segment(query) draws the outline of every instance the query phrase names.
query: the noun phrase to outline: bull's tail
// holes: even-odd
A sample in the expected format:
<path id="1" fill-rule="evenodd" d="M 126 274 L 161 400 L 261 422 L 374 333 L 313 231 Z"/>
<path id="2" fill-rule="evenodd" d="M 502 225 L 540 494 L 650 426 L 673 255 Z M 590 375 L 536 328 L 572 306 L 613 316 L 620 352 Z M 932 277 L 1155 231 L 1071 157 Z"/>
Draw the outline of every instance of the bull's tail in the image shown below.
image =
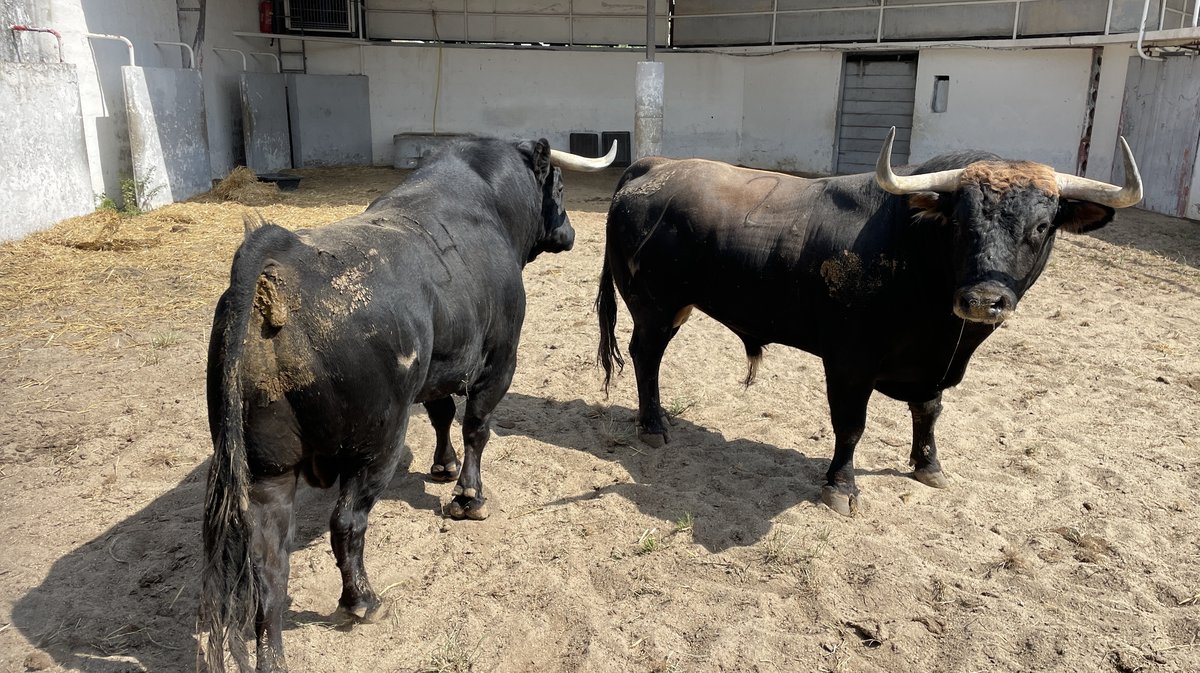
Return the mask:
<path id="1" fill-rule="evenodd" d="M 597 357 L 597 361 L 604 370 L 604 389 L 607 396 L 615 364 L 619 372 L 624 366 L 624 360 L 617 343 L 615 331 L 617 312 L 614 281 L 608 257 L 606 253 L 601 273 L 598 295 L 595 301 L 595 307 L 598 317 L 600 337 Z"/>
<path id="2" fill-rule="evenodd" d="M 203 524 L 204 555 L 199 615 L 200 628 L 208 632 L 207 643 L 199 657 L 202 670 L 220 673 L 225 670 L 225 649 L 229 650 L 239 670 L 250 670 L 245 637 L 255 618 L 258 594 L 251 557 L 250 478 L 244 429 L 241 375 L 243 348 L 258 285 L 269 252 L 288 247 L 295 235 L 273 224 L 253 228 L 247 222 L 247 236 L 234 258 L 229 289 L 220 297 L 210 341 L 207 384 L 209 421 L 215 448 L 208 475 Z"/>

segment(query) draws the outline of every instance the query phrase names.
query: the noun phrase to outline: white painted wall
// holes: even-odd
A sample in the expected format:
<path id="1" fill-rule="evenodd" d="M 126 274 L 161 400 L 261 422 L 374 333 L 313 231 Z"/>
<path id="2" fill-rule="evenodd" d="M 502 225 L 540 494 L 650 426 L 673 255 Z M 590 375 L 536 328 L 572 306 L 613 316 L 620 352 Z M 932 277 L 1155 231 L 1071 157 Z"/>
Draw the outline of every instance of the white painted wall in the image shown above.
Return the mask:
<path id="1" fill-rule="evenodd" d="M 375 164 L 391 164 L 393 134 L 404 132 L 467 132 L 509 137 L 547 137 L 555 147 L 566 148 L 571 131 L 631 131 L 633 127 L 635 66 L 639 55 L 618 53 L 544 52 L 484 49 L 443 49 L 429 48 L 371 46 L 360 48 L 333 44 L 309 43 L 308 72 L 318 74 L 366 74 L 370 79 L 373 156 Z M 674 156 L 695 156 L 732 161 L 739 161 L 743 94 L 741 58 L 714 54 L 667 54 L 661 59 L 666 63 L 664 153 Z"/>
<path id="2" fill-rule="evenodd" d="M 509 137 L 546 136 L 556 147 L 566 147 L 570 131 L 632 130 L 635 54 L 456 49 L 417 48 L 382 46 L 362 47 L 309 43 L 309 72 L 319 74 L 365 74 L 370 78 L 373 158 L 376 164 L 391 164 L 393 135 L 402 132 L 474 132 Z M 754 57 L 725 54 L 665 54 L 664 153 L 673 156 L 696 156 L 784 170 L 826 173 L 832 171 L 842 53 L 813 51 Z M 1091 62 L 1091 49 L 1021 51 L 936 49 L 920 52 L 915 109 L 912 160 L 920 162 L 942 152 L 973 147 L 1012 157 L 1045 162 L 1063 171 L 1073 171 L 1084 121 Z M 1101 104 L 1093 127 L 1097 148 L 1114 142 L 1124 77 L 1115 54 L 1101 84 Z M 951 76 L 949 108 L 944 114 L 930 112 L 933 75 Z M 1097 164 L 1112 163 L 1110 147 Z"/>
<path id="3" fill-rule="evenodd" d="M 745 68 L 742 127 L 742 163 L 754 166 L 770 166 L 780 170 L 815 173 L 832 173 L 834 168 L 833 150 L 836 138 L 838 101 L 844 56 L 839 52 L 798 52 L 774 56 L 741 59 Z"/>
<path id="4" fill-rule="evenodd" d="M 1009 51 L 962 49 L 929 49 L 919 55 L 910 161 L 917 164 L 943 152 L 965 148 L 989 150 L 1007 158 L 1038 161 L 1065 172 L 1074 172 L 1085 116 L 1091 64 L 1091 48 Z M 934 76 L 948 74 L 950 83 L 947 111 L 933 114 L 931 104 Z"/>

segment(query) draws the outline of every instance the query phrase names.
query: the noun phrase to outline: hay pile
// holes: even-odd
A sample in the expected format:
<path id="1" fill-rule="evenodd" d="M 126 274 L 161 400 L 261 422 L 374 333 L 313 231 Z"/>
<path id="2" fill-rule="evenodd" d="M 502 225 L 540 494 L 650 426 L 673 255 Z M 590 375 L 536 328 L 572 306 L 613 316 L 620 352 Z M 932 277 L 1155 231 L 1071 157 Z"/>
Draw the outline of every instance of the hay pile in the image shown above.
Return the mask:
<path id="1" fill-rule="evenodd" d="M 251 170 L 237 169 L 210 193 L 134 216 L 107 209 L 63 221 L 51 229 L 15 242 L 0 244 L 0 341 L 0 358 L 17 357 L 27 349 L 52 344 L 88 351 L 112 352 L 129 346 L 149 349 L 153 335 L 192 325 L 208 326 L 217 297 L 225 288 L 234 251 L 243 238 L 243 215 L 257 216 L 290 229 L 321 226 L 358 213 L 377 195 L 393 188 L 402 175 L 390 168 L 304 169 L 305 186 L 296 192 L 281 195 L 274 184 L 258 183 Z M 247 202 L 265 204 L 247 208 Z"/>
<path id="2" fill-rule="evenodd" d="M 235 202 L 244 205 L 258 207 L 282 203 L 286 202 L 285 196 L 274 183 L 259 182 L 255 173 L 250 169 L 244 166 L 237 166 L 221 182 L 208 193 L 200 196 L 196 200 L 205 201 L 212 200 L 226 202 Z"/>

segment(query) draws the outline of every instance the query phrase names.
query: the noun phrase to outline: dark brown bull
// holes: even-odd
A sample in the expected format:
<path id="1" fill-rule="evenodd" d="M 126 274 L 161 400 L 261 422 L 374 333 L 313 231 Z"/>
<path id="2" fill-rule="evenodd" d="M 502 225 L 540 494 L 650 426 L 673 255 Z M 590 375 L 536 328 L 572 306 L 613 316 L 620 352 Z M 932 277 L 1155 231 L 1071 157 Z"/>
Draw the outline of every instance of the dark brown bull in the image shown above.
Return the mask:
<path id="1" fill-rule="evenodd" d="M 933 437 L 943 390 L 961 382 L 972 353 L 1012 311 L 1043 270 L 1057 231 L 1084 232 L 1106 225 L 1119 209 L 1141 200 L 1141 178 L 1123 138 L 1126 186 L 1120 187 L 1063 174 L 1039 163 L 1006 161 L 979 151 L 942 155 L 917 168 L 914 175 L 896 175 L 889 165 L 894 128 L 882 149 L 875 174 L 807 179 L 702 160 L 642 159 L 625 170 L 608 213 L 606 248 L 597 303 L 600 326 L 599 358 L 608 385 L 615 366 L 624 366 L 615 338 L 616 286 L 635 322 L 629 347 L 637 378 L 640 438 L 654 447 L 668 441 L 667 419 L 659 400 L 659 366 L 667 345 L 694 308 L 711 316 L 741 337 L 750 360 L 749 384 L 765 344 L 782 343 L 822 357 L 836 446 L 821 500 L 840 514 L 851 514 L 858 506 L 852 455 L 864 429 L 868 399 L 874 390 L 910 405 L 914 431 L 910 457 L 918 480 L 933 487 L 947 486 Z"/>

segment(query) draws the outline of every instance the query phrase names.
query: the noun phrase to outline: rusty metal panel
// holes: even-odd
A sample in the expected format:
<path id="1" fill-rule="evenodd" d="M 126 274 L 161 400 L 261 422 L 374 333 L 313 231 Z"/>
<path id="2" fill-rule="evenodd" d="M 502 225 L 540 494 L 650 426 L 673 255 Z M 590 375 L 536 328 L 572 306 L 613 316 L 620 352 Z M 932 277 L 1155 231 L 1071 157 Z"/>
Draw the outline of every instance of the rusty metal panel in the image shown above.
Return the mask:
<path id="1" fill-rule="evenodd" d="M 1200 58 L 1176 57 L 1161 61 L 1148 61 L 1132 56 L 1128 71 L 1119 132 L 1126 137 L 1137 161 L 1144 181 L 1144 199 L 1140 207 L 1156 212 L 1176 216 L 1186 216 L 1200 131 Z M 1119 160 L 1114 162 L 1112 180 L 1119 185 L 1124 178 L 1123 164 Z"/>

